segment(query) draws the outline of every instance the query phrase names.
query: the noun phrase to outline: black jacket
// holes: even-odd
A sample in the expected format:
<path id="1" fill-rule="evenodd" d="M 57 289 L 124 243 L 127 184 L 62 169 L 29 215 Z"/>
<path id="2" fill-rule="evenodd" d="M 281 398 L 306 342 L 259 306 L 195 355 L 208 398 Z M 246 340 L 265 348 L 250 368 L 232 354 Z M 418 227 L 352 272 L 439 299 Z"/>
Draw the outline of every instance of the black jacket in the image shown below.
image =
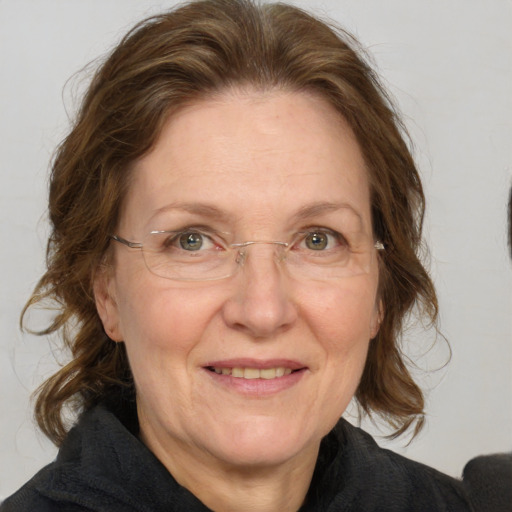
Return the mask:
<path id="1" fill-rule="evenodd" d="M 136 421 L 125 426 L 114 413 L 104 406 L 98 406 L 83 415 L 77 425 L 70 432 L 55 461 L 40 471 L 23 487 L 1 505 L 0 512 L 76 512 L 80 511 L 125 512 L 208 512 L 207 507 L 180 485 L 157 459 L 136 437 Z M 366 512 L 377 511 L 404 512 L 467 511 L 473 509 L 468 505 L 462 483 L 435 470 L 378 447 L 370 435 L 342 420 L 322 442 L 319 457 L 305 505 L 301 508 L 301 512 L 321 511 L 326 512 Z"/>

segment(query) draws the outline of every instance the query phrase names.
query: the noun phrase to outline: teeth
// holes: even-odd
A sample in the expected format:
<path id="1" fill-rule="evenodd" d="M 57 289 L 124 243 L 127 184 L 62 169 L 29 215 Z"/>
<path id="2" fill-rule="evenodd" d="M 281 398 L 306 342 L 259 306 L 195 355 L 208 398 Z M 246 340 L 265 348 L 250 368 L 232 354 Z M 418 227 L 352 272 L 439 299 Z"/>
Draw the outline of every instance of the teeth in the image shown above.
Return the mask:
<path id="1" fill-rule="evenodd" d="M 263 369 L 259 371 L 260 377 L 260 378 L 264 379 L 268 379 L 268 380 L 276 378 L 277 369 L 273 368 L 268 368 L 270 369 Z"/>
<path id="2" fill-rule="evenodd" d="M 213 367 L 213 370 L 216 374 L 229 375 L 236 378 L 242 378 L 250 380 L 255 379 L 262 379 L 269 380 L 291 374 L 292 370 L 289 368 L 280 367 L 263 369 L 253 368 L 244 368 L 240 367 L 228 368 L 224 368 Z"/>
<path id="3" fill-rule="evenodd" d="M 242 378 L 244 377 L 244 369 L 242 368 L 233 368 L 231 374 L 233 377 Z"/>
<path id="4" fill-rule="evenodd" d="M 251 368 L 245 368 L 243 372 L 243 377 L 246 379 L 256 379 L 260 378 L 260 371 L 259 369 Z"/>

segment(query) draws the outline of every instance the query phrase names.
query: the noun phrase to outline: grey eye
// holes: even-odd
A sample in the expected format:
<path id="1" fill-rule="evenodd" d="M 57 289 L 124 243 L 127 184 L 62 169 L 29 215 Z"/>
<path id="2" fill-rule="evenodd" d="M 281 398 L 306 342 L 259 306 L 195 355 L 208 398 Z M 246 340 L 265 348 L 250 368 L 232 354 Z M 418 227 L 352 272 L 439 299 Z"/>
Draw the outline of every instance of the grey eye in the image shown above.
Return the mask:
<path id="1" fill-rule="evenodd" d="M 329 238 L 328 234 L 320 232 L 313 232 L 308 234 L 305 238 L 305 244 L 309 249 L 319 251 L 324 250 L 328 246 L 329 242 Z"/>
<path id="2" fill-rule="evenodd" d="M 201 249 L 203 245 L 204 240 L 203 239 L 203 235 L 199 233 L 195 232 L 187 232 L 189 233 L 184 233 L 179 236 L 179 244 L 181 248 L 187 251 L 197 251 Z"/>

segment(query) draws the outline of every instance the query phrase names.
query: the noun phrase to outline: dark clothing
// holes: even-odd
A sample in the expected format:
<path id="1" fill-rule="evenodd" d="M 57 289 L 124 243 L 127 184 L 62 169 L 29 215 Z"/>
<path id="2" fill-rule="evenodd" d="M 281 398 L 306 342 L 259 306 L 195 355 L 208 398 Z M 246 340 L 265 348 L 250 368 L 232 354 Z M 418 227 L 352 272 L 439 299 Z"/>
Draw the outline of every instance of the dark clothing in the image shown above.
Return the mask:
<path id="1" fill-rule="evenodd" d="M 476 512 L 512 512 L 512 452 L 475 457 L 465 466 L 463 476 L 471 502 Z"/>
<path id="2" fill-rule="evenodd" d="M 116 415 L 104 406 L 97 406 L 82 416 L 76 427 L 71 430 L 55 461 L 42 470 L 0 507 L 1 512 L 77 512 L 82 511 L 127 512 L 208 512 L 208 508 L 178 483 L 160 462 L 137 438 L 135 423 L 121 422 Z M 384 511 L 395 512 L 472 511 L 467 503 L 462 483 L 435 470 L 378 447 L 370 435 L 342 420 L 322 442 L 319 457 L 305 505 L 301 508 L 301 512 L 358 512 Z"/>

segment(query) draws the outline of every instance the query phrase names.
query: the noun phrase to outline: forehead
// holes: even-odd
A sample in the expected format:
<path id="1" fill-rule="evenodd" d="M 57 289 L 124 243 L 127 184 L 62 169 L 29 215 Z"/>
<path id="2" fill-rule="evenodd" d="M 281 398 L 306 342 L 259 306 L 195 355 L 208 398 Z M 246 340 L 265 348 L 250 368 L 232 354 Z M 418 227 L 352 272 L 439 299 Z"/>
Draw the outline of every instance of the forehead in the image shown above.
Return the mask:
<path id="1" fill-rule="evenodd" d="M 353 209 L 367 227 L 371 228 L 368 180 L 363 158 L 354 134 L 344 119 L 322 98 L 309 93 L 278 91 L 262 92 L 234 90 L 188 105 L 170 117 L 153 149 L 136 163 L 132 182 L 124 205 L 121 222 L 133 232 L 148 227 L 154 217 L 181 204 L 211 207 L 223 213 L 234 222 L 263 223 L 286 219 L 316 203 L 344 204 Z"/>

